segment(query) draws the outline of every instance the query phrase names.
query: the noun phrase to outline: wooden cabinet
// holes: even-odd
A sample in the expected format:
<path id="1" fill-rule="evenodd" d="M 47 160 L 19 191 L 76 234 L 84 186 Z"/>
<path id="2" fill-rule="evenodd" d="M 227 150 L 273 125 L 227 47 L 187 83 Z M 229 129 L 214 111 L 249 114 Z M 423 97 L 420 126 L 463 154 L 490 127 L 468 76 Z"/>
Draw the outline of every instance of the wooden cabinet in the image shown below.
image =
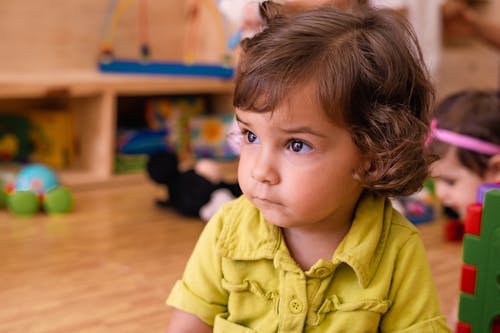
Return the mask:
<path id="1" fill-rule="evenodd" d="M 114 75 L 95 73 L 83 72 L 81 73 L 67 73 L 59 75 L 18 75 L 14 76 L 0 75 L 0 111 L 28 108 L 42 100 L 59 100 L 66 105 L 74 114 L 74 125 L 78 146 L 76 159 L 74 164 L 71 168 L 60 171 L 62 181 L 69 185 L 89 184 L 114 180 L 113 170 L 114 164 L 117 109 L 117 101 L 119 97 L 126 96 L 197 94 L 211 95 L 216 103 L 225 104 L 229 103 L 232 89 L 232 82 L 218 79 L 204 78 L 164 77 Z"/>

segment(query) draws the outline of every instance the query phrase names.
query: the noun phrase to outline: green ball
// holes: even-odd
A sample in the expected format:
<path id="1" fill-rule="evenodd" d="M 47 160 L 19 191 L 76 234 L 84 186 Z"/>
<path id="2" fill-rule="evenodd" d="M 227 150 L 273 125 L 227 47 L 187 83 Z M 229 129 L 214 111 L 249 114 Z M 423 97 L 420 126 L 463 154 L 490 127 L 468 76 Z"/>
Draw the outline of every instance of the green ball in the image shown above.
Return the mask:
<path id="1" fill-rule="evenodd" d="M 44 205 L 44 210 L 49 214 L 58 214 L 70 212 L 72 208 L 74 200 L 71 192 L 68 188 L 61 186 L 53 189 L 49 191 L 45 194 L 43 205 Z"/>
<path id="2" fill-rule="evenodd" d="M 7 201 L 7 207 L 9 211 L 17 215 L 25 216 L 32 215 L 38 212 L 40 208 L 40 205 L 38 197 L 34 192 L 28 191 L 18 191 L 20 192 L 15 192 L 8 196 Z"/>

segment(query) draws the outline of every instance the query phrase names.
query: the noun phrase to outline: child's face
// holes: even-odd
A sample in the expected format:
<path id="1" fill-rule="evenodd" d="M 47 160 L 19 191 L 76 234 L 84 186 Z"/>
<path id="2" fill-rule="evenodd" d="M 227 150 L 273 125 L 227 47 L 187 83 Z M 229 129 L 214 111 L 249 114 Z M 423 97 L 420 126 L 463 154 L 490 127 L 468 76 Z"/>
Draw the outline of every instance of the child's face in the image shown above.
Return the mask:
<path id="1" fill-rule="evenodd" d="M 340 225 L 351 222 L 353 210 L 362 190 L 358 182 L 353 179 L 353 172 L 361 166 L 362 159 L 347 130 L 333 124 L 313 99 L 314 89 L 306 85 L 272 112 L 259 113 L 237 110 L 238 124 L 243 134 L 243 141 L 241 149 L 238 176 L 240 185 L 244 194 L 263 214 L 270 223 L 282 227 L 309 227 L 331 225 Z"/>
<path id="2" fill-rule="evenodd" d="M 476 196 L 479 186 L 489 181 L 488 177 L 483 178 L 469 169 L 462 165 L 458 159 L 455 148 L 451 148 L 447 152 L 444 157 L 434 163 L 432 167 L 432 175 L 435 179 L 436 189 L 436 193 L 444 205 L 454 209 L 461 217 L 465 217 L 466 209 L 468 205 L 476 201 Z"/>

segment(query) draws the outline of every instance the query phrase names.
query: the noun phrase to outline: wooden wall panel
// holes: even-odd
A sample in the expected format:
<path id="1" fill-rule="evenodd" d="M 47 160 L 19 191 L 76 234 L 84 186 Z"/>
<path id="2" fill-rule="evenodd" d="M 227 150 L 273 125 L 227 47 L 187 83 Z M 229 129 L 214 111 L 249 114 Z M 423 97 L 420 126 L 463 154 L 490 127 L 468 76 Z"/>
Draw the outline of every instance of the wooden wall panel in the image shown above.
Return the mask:
<path id="1" fill-rule="evenodd" d="M 0 0 L 0 74 L 21 73 L 36 73 L 78 71 L 94 71 L 100 48 L 108 3 L 106 0 L 18 0 L 14 1 Z M 148 0 L 148 7 L 152 58 L 158 60 L 182 60 L 186 36 L 189 2 L 176 0 Z M 116 26 L 114 45 L 117 56 L 139 58 L 138 17 L 138 4 L 140 0 L 132 0 Z M 201 25 L 197 28 L 200 33 L 197 39 L 198 61 L 217 61 L 221 58 L 220 33 L 212 15 L 206 10 L 201 10 Z M 210 3 L 208 0 L 201 3 Z"/>

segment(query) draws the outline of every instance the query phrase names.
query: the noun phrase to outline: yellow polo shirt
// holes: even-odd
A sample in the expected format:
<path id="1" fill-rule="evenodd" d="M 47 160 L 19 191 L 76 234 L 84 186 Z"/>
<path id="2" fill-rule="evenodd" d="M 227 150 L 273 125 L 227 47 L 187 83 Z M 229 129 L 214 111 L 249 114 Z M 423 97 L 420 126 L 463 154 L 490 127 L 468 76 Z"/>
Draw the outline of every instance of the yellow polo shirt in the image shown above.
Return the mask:
<path id="1" fill-rule="evenodd" d="M 306 272 L 300 269 L 289 253 L 280 228 L 268 223 L 260 213 L 244 196 L 227 204 L 212 218 L 203 231 L 185 270 L 182 280 L 177 282 L 167 300 L 167 304 L 196 316 L 213 327 L 215 333 L 318 332 L 419 332 L 450 332 L 440 312 L 437 295 L 422 241 L 416 228 L 397 212 L 386 199 L 365 193 L 358 204 L 352 226 L 330 260 L 321 259 Z"/>

